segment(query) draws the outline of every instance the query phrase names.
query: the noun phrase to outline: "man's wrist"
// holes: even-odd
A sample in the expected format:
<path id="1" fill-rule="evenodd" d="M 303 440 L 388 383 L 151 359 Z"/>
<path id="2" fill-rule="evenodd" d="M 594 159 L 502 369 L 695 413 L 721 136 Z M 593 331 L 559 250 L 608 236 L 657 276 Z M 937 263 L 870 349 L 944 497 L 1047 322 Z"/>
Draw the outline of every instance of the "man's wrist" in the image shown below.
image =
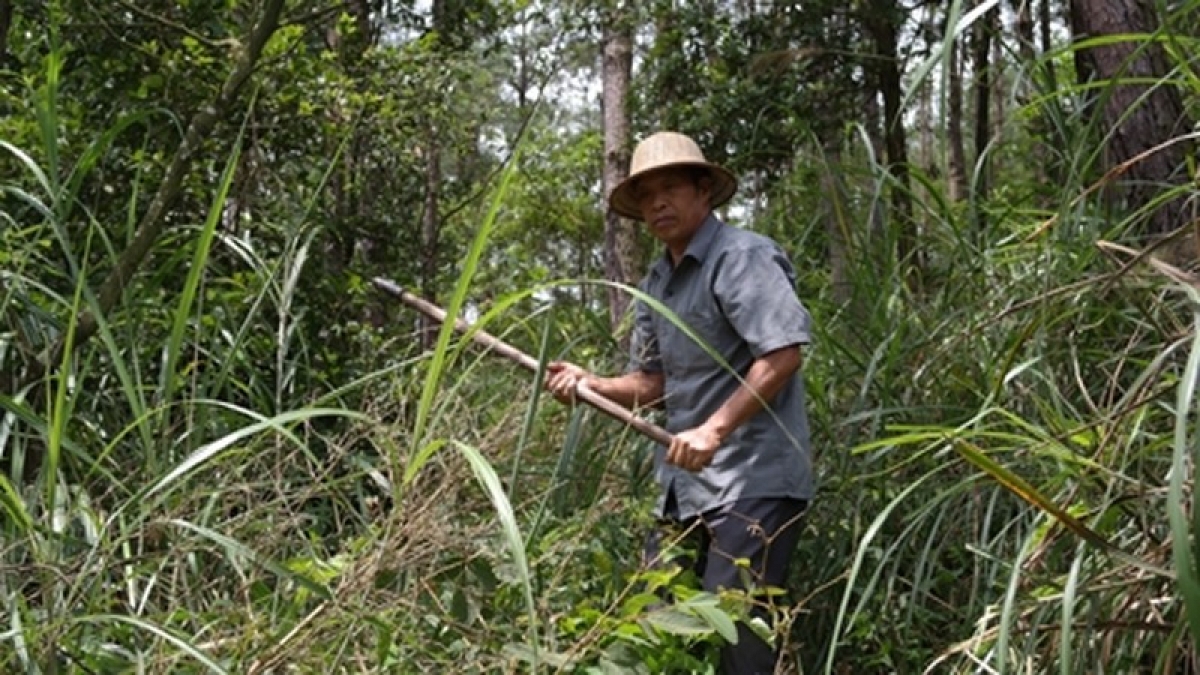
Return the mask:
<path id="1" fill-rule="evenodd" d="M 702 425 L 706 432 L 711 434 L 716 437 L 718 444 L 723 444 L 732 430 L 723 420 L 711 418 Z"/>
<path id="2" fill-rule="evenodd" d="M 608 397 L 599 378 L 589 372 L 585 372 L 579 379 L 578 384 L 596 393 Z"/>

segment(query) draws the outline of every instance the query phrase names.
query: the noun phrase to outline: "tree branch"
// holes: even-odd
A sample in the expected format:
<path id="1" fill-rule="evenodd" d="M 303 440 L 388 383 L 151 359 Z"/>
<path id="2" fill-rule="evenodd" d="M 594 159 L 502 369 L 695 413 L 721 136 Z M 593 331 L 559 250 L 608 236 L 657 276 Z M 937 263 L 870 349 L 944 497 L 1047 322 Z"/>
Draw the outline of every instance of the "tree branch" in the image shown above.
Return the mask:
<path id="1" fill-rule="evenodd" d="M 240 91 L 252 74 L 266 44 L 277 28 L 284 0 L 267 0 L 260 20 L 253 28 L 245 46 L 238 56 L 236 65 L 224 83 L 216 99 L 193 116 L 163 180 L 147 210 L 139 222 L 133 241 L 120 255 L 116 264 L 102 283 L 97 294 L 97 309 L 102 314 L 108 313 L 119 301 L 127 285 L 164 229 L 166 214 L 179 195 L 184 177 L 189 172 L 203 142 L 237 102 Z M 66 346 L 61 338 L 40 360 L 35 361 L 19 386 L 9 393 L 13 394 L 43 377 L 55 363 L 60 363 Z M 85 312 L 79 316 L 72 347 L 78 347 L 94 336 L 98 329 L 96 314 Z"/>
<path id="2" fill-rule="evenodd" d="M 166 17 L 158 15 L 140 7 L 135 3 L 122 0 L 116 0 L 116 4 L 130 12 L 167 28 L 184 34 L 210 47 L 217 48 L 221 47 L 223 41 L 214 40 L 193 30 L 182 24 L 171 20 Z"/>

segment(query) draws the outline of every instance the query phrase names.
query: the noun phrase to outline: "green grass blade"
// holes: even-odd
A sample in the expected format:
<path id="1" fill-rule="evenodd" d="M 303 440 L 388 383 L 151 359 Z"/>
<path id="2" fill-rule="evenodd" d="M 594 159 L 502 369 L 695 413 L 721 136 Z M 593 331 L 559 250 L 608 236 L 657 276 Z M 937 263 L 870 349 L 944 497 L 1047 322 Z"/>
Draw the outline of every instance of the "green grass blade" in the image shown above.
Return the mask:
<path id="1" fill-rule="evenodd" d="M 0 473 L 0 502 L 7 514 L 7 522 L 17 526 L 16 531 L 8 530 L 7 535 L 10 539 L 14 536 L 25 536 L 31 533 L 33 528 L 33 519 L 20 495 L 6 475 Z"/>
<path id="2" fill-rule="evenodd" d="M 1038 527 L 1035 525 L 1020 548 L 1016 557 L 1012 562 L 1010 571 L 1009 580 L 1006 586 L 999 621 L 999 628 L 995 648 L 996 659 L 995 664 L 995 671 L 999 673 L 1005 673 L 1009 655 L 1008 645 L 1011 632 L 1017 617 L 1017 597 L 1022 587 L 1021 581 L 1025 561 L 1034 547 L 1034 543 L 1037 539 Z"/>
<path id="3" fill-rule="evenodd" d="M 42 147 L 46 154 L 48 184 L 49 188 L 48 192 L 56 201 L 59 196 L 60 165 L 59 158 L 60 147 L 58 116 L 58 93 L 62 70 L 65 60 L 56 29 L 51 28 L 51 48 L 45 57 L 44 67 L 45 71 L 45 80 L 40 92 L 35 97 L 35 111 L 41 137 Z"/>
<path id="4" fill-rule="evenodd" d="M 517 569 L 529 615 L 531 633 L 529 643 L 533 651 L 533 660 L 532 669 L 534 673 L 538 672 L 540 644 L 537 613 L 533 595 L 533 584 L 523 538 L 521 534 L 510 502 L 494 469 L 481 452 L 472 446 L 456 441 L 454 445 L 469 463 L 477 479 L 492 503 Z"/>
<path id="5" fill-rule="evenodd" d="M 6 141 L 0 140 L 0 149 L 4 149 L 15 157 L 29 172 L 34 177 L 38 184 L 47 195 L 53 195 L 53 188 L 46 174 L 38 164 L 29 155 L 19 148 Z M 26 194 L 26 201 L 33 203 L 39 203 L 39 202 Z M 47 211 L 42 210 L 43 215 L 50 215 Z"/>
<path id="6" fill-rule="evenodd" d="M 328 600 L 332 599 L 332 595 L 326 586 L 271 559 L 263 556 L 249 547 L 234 539 L 209 528 L 179 519 L 169 519 L 164 522 L 190 531 L 203 537 L 225 549 L 230 553 L 247 559 L 282 578 L 289 579 L 323 599 Z"/>
<path id="7" fill-rule="evenodd" d="M 368 419 L 364 414 L 342 409 L 313 408 L 290 411 L 254 423 L 230 433 L 201 447 L 154 483 L 141 496 L 147 498 L 163 492 L 171 488 L 188 474 L 240 441 L 267 430 L 274 430 L 292 438 L 296 443 L 301 444 L 284 426 L 290 424 L 315 418 L 330 416 L 361 420 Z"/>
<path id="8" fill-rule="evenodd" d="M 1060 507 L 1022 478 L 988 456 L 983 450 L 963 438 L 950 439 L 955 450 L 966 460 L 1008 490 L 1028 503 L 1042 510 L 1052 516 L 1068 529 L 1089 543 L 1099 548 L 1116 559 L 1166 578 L 1170 578 L 1174 575 L 1169 571 L 1126 552 Z"/>
<path id="9" fill-rule="evenodd" d="M 47 437 L 43 476 L 46 505 L 56 504 L 56 493 L 58 484 L 61 455 L 67 424 L 70 418 L 76 390 L 73 368 L 74 354 L 74 339 L 81 307 L 83 306 L 87 275 L 81 274 L 76 279 L 74 296 L 65 337 L 62 342 L 63 348 L 57 377 L 54 381 L 53 400 L 47 425 Z"/>
<path id="10" fill-rule="evenodd" d="M 1196 389 L 1200 379 L 1200 311 L 1193 310 L 1193 340 L 1186 368 L 1178 387 L 1175 414 L 1174 439 L 1168 496 L 1166 505 L 1172 536 L 1172 551 L 1178 589 L 1183 600 L 1193 640 L 1200 643 L 1200 577 L 1198 573 L 1194 537 L 1196 533 L 1194 523 L 1188 516 L 1188 501 L 1194 501 L 1185 488 L 1192 484 L 1190 467 L 1194 467 L 1198 455 L 1196 447 L 1200 434 L 1193 436 L 1189 424 L 1195 400 Z M 1187 287 L 1193 303 L 1200 301 L 1200 291 Z"/>
<path id="11" fill-rule="evenodd" d="M 543 323 L 543 329 L 537 356 L 538 368 L 533 377 L 530 399 L 527 403 L 522 425 L 513 456 L 509 488 L 512 500 L 517 501 L 517 493 L 518 477 L 522 464 L 522 460 L 536 421 L 540 396 L 549 346 L 550 329 L 551 323 L 547 321 Z"/>
<path id="12" fill-rule="evenodd" d="M 415 417 L 413 437 L 419 445 L 424 443 L 424 434 L 432 413 L 434 401 L 440 387 L 442 375 L 447 364 L 447 354 L 455 329 L 453 318 L 460 315 L 470 286 L 499 215 L 500 209 L 519 164 L 519 146 L 514 152 L 502 174 L 488 212 L 479 227 L 463 260 L 458 281 L 445 311 L 450 320 L 443 322 L 425 380 Z M 414 473 L 420 470 L 421 465 L 413 467 Z"/>
<path id="13" fill-rule="evenodd" d="M 863 535 L 856 548 L 855 556 L 847 576 L 845 589 L 835 621 L 824 669 L 825 675 L 833 675 L 836 662 L 836 657 L 843 628 L 847 623 L 847 614 L 857 579 L 862 572 L 867 552 L 893 511 L 913 493 L 931 478 L 939 473 L 941 469 L 936 469 L 914 481 L 881 510 Z"/>
<path id="14" fill-rule="evenodd" d="M 245 126 L 243 125 L 222 173 L 217 192 L 210 205 L 207 218 L 196 243 L 192 261 L 183 291 L 175 310 L 160 379 L 160 404 L 168 404 L 172 401 L 178 378 L 176 367 L 182 348 L 184 333 L 187 327 L 200 283 L 205 271 L 217 227 L 220 222 L 231 186 L 239 164 Z M 152 475 L 157 473 L 158 456 L 150 456 L 145 459 Z M 165 415 L 162 421 L 162 434 L 171 422 Z"/>
<path id="15" fill-rule="evenodd" d="M 1069 572 L 1063 594 L 1060 643 L 1060 669 L 1061 675 L 1072 675 L 1073 650 L 1072 645 L 1075 616 L 1075 610 L 1078 600 L 1080 576 L 1086 550 L 1081 543 L 1076 549 L 1076 553 Z"/>
<path id="16" fill-rule="evenodd" d="M 72 619 L 72 623 L 80 624 L 86 623 L 100 626 L 109 623 L 124 623 L 152 634 L 167 642 L 203 665 L 209 672 L 224 675 L 228 675 L 229 671 L 224 668 L 198 647 L 158 625 L 134 616 L 110 614 L 102 614 L 77 617 Z"/>

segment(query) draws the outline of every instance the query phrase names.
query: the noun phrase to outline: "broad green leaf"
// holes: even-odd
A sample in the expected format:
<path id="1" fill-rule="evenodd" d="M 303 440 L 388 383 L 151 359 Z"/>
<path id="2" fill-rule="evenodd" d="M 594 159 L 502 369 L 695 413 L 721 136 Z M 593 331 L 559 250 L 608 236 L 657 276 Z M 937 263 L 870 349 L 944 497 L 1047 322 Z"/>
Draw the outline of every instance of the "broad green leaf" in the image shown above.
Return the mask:
<path id="1" fill-rule="evenodd" d="M 704 620 L 691 613 L 673 607 L 669 607 L 664 609 L 652 612 L 645 616 L 645 620 L 657 630 L 673 635 L 689 637 L 708 635 L 714 632 L 714 627 Z"/>

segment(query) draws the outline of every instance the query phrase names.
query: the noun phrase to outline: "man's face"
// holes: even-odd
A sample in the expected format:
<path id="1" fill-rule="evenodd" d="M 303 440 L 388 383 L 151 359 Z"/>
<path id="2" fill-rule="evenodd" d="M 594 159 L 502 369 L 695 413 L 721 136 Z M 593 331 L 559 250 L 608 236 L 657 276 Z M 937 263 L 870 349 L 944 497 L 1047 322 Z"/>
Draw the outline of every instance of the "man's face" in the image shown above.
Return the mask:
<path id="1" fill-rule="evenodd" d="M 681 254 L 710 211 L 710 179 L 706 177 L 696 180 L 696 174 L 687 169 L 671 167 L 654 171 L 638 179 L 634 187 L 634 194 L 643 218 L 653 235 L 668 246 L 673 253 Z"/>

